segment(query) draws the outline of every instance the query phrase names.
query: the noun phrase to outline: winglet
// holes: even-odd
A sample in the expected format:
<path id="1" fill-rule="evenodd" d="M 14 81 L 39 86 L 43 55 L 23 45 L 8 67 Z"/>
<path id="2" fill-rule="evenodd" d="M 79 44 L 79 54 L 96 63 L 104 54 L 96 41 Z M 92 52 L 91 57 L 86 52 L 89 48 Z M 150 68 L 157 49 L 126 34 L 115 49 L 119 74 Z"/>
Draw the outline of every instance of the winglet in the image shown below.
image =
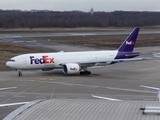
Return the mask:
<path id="1" fill-rule="evenodd" d="M 122 44 L 119 48 L 118 51 L 121 52 L 132 52 L 134 48 L 137 38 L 140 28 L 134 28 L 134 29 Z"/>

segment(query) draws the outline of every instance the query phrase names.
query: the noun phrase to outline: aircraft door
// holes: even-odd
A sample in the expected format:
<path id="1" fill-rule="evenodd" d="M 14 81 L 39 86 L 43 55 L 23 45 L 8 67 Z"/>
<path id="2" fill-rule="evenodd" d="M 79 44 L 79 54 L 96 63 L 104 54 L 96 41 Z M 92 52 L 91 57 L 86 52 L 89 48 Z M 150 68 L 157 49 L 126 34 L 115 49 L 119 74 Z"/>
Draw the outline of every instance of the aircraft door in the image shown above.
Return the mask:
<path id="1" fill-rule="evenodd" d="M 27 68 L 27 59 L 25 58 L 23 58 L 23 67 Z"/>

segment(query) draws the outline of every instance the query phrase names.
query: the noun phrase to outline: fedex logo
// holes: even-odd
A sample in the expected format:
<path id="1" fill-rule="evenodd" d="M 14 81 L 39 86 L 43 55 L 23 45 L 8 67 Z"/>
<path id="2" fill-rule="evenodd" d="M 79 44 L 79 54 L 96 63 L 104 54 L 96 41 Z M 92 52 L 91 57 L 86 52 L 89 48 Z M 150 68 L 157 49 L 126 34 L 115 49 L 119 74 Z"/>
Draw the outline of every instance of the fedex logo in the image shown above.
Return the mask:
<path id="1" fill-rule="evenodd" d="M 42 58 L 35 58 L 34 56 L 30 56 L 30 64 L 43 64 L 54 63 L 54 58 L 50 58 L 47 56 L 42 56 Z"/>
<path id="2" fill-rule="evenodd" d="M 73 67 L 75 68 L 70 68 L 70 70 L 77 70 L 77 68 Z"/>
<path id="3" fill-rule="evenodd" d="M 126 41 L 126 45 L 134 45 L 135 43 L 133 41 L 129 41 L 131 42 Z"/>

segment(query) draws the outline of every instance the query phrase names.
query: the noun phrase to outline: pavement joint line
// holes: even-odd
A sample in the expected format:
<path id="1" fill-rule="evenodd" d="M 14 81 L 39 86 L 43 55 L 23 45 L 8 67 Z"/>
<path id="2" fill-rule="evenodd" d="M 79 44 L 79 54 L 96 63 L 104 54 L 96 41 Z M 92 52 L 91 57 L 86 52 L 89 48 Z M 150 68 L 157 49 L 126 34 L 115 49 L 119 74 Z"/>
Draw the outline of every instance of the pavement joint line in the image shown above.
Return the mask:
<path id="1" fill-rule="evenodd" d="M 51 94 L 51 100 L 53 97 L 54 91 L 54 87 Z"/>
<path id="2" fill-rule="evenodd" d="M 148 68 L 141 69 L 133 70 L 134 71 L 142 71 L 149 70 L 153 69 L 158 68 L 160 67 L 160 64 L 159 66 Z M 159 61 L 159 63 L 160 63 L 160 62 Z"/>

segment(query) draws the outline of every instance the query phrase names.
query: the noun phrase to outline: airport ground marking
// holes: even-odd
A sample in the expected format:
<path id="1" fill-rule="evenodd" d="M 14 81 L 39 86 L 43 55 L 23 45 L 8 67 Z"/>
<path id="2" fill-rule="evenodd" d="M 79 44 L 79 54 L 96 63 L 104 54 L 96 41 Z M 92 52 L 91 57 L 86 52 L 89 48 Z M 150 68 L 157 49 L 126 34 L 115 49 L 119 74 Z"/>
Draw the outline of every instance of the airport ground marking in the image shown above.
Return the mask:
<path id="1" fill-rule="evenodd" d="M 51 98 L 50 99 L 54 98 L 53 97 L 54 91 L 54 87 L 51 94 Z"/>
<path id="2" fill-rule="evenodd" d="M 39 78 L 39 80 L 47 80 L 47 78 Z"/>
<path id="3" fill-rule="evenodd" d="M 33 87 L 34 87 L 38 85 L 42 83 L 38 83 L 34 84 L 34 85 L 29 87 L 18 93 L 7 99 L 2 102 L 1 103 L 1 104 L 9 100 L 10 100 L 15 97 L 18 96 L 28 90 L 32 88 Z"/>
<path id="4" fill-rule="evenodd" d="M 57 80 L 54 78 L 49 78 L 49 80 Z"/>

